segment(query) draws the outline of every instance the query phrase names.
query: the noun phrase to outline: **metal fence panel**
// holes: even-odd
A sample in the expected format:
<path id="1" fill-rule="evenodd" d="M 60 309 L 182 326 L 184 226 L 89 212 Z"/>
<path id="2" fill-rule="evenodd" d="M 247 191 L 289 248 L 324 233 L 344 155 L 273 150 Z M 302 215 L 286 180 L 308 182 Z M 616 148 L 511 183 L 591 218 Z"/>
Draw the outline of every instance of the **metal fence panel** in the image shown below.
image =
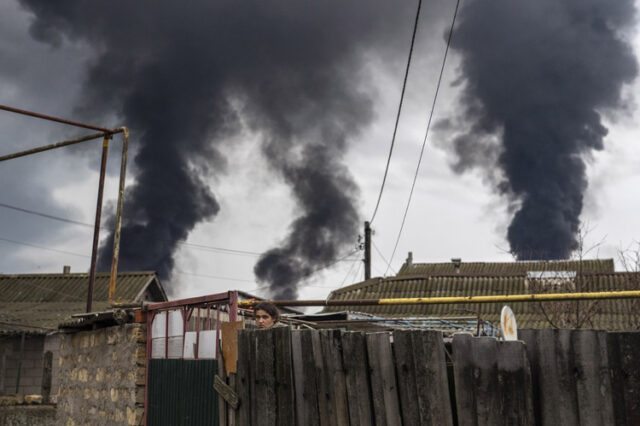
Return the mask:
<path id="1" fill-rule="evenodd" d="M 147 422 L 148 426 L 185 426 L 218 425 L 218 396 L 213 387 L 214 376 L 217 374 L 218 368 L 217 360 L 150 359 L 149 364 L 149 394 Z"/>

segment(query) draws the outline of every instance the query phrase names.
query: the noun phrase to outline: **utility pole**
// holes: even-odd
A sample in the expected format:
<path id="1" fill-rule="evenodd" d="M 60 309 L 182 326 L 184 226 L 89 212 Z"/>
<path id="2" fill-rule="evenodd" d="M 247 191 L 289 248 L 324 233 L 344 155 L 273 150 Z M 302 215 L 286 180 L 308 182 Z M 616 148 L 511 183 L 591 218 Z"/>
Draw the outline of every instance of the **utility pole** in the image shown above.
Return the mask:
<path id="1" fill-rule="evenodd" d="M 365 237 L 364 242 L 364 279 L 367 280 L 371 278 L 371 233 L 370 222 L 365 221 L 364 226 L 364 233 Z"/>

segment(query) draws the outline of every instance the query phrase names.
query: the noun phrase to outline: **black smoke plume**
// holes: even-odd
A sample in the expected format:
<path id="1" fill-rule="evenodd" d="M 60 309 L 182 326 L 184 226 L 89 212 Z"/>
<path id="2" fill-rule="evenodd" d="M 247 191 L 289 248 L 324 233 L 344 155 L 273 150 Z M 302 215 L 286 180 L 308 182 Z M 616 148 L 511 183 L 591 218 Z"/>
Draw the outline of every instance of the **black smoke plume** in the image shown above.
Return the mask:
<path id="1" fill-rule="evenodd" d="M 55 44 L 66 38 L 90 43 L 97 55 L 90 66 L 84 92 L 84 111 L 115 112 L 132 131 L 134 147 L 139 147 L 134 160 L 136 183 L 127 191 L 120 257 L 120 269 L 154 269 L 164 278 L 170 277 L 177 242 L 184 240 L 197 223 L 213 218 L 220 208 L 204 178 L 213 173 L 224 173 L 224 160 L 215 148 L 246 125 L 263 136 L 262 149 L 271 165 L 293 189 L 300 212 L 282 246 L 265 253 L 254 270 L 259 279 L 268 283 L 277 296 L 295 297 L 297 283 L 313 270 L 334 260 L 353 242 L 359 230 L 355 204 L 357 190 L 342 161 L 349 139 L 371 120 L 374 94 L 361 79 L 361 70 L 371 51 L 394 53 L 401 42 L 404 57 L 415 5 L 378 0 L 306 2 L 296 1 L 237 2 L 233 1 L 113 1 L 97 2 L 22 0 L 22 4 L 36 15 L 30 32 L 37 39 Z M 111 238 L 103 248 L 99 268 L 109 270 Z"/>
<path id="2" fill-rule="evenodd" d="M 624 33 L 635 21 L 636 13 L 633 0 L 614 1 L 588 0 L 549 0 L 527 1 L 498 0 L 464 2 L 451 46 L 461 54 L 464 117 L 471 130 L 454 138 L 454 147 L 458 154 L 457 171 L 479 165 L 496 176 L 486 154 L 495 153 L 501 179 L 498 188 L 512 200 L 516 211 L 508 230 L 508 242 L 519 259 L 543 258 L 550 259 L 567 258 L 576 247 L 576 240 L 587 182 L 584 159 L 594 150 L 602 150 L 607 130 L 601 119 L 601 113 L 624 106 L 621 90 L 637 75 L 637 64 L 630 45 L 624 38 Z"/>

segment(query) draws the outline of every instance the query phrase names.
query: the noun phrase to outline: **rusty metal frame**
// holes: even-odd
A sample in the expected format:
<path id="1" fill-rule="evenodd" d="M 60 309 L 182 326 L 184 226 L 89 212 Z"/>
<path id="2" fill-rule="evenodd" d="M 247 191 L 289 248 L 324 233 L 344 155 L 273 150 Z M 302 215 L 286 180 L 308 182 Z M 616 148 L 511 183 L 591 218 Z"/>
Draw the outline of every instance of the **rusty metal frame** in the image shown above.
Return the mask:
<path id="1" fill-rule="evenodd" d="M 103 194 L 109 141 L 115 134 L 123 133 L 123 142 L 118 199 L 117 204 L 116 222 L 114 231 L 113 254 L 110 276 L 109 301 L 112 306 L 123 306 L 114 300 L 117 276 L 117 268 L 119 253 L 125 178 L 128 147 L 129 130 L 125 127 L 110 129 L 88 124 L 2 105 L 0 105 L 0 109 L 10 112 L 87 129 L 96 130 L 100 132 L 47 145 L 7 155 L 0 156 L 0 162 L 80 143 L 96 139 L 103 138 L 103 142 L 100 173 L 92 249 L 90 273 L 87 295 L 87 312 L 92 312 L 93 289 L 95 284 L 95 280 Z"/>
<path id="2" fill-rule="evenodd" d="M 200 330 L 202 331 L 200 324 L 201 320 L 200 310 L 206 307 L 207 317 L 206 329 L 211 331 L 211 308 L 215 306 L 216 314 L 216 340 L 221 340 L 221 331 L 220 312 L 222 307 L 226 306 L 230 321 L 237 321 L 238 315 L 238 303 L 239 299 L 237 291 L 227 291 L 227 292 L 192 298 L 147 304 L 143 308 L 146 312 L 146 325 L 147 329 L 146 350 L 145 387 L 144 424 L 147 425 L 147 420 L 149 401 L 149 367 L 152 356 L 152 334 L 153 322 L 157 314 L 165 313 L 165 349 L 164 358 L 169 359 L 169 312 L 180 312 L 184 321 L 182 333 L 183 351 L 184 356 L 184 343 L 189 321 L 195 309 L 197 313 L 196 330 L 196 343 L 194 359 L 198 359 Z M 219 360 L 219 344 L 216 344 L 215 358 Z"/>

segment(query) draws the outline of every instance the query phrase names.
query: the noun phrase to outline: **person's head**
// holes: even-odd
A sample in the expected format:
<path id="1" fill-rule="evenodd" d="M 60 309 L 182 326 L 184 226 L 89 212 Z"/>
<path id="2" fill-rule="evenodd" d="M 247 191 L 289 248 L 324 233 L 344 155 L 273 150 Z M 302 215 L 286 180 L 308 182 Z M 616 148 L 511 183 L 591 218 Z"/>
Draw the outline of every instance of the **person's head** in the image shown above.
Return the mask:
<path id="1" fill-rule="evenodd" d="M 258 328 L 263 329 L 267 329 L 273 327 L 278 321 L 280 317 L 280 314 L 276 306 L 271 303 L 267 302 L 260 302 L 254 307 L 255 319 Z"/>

